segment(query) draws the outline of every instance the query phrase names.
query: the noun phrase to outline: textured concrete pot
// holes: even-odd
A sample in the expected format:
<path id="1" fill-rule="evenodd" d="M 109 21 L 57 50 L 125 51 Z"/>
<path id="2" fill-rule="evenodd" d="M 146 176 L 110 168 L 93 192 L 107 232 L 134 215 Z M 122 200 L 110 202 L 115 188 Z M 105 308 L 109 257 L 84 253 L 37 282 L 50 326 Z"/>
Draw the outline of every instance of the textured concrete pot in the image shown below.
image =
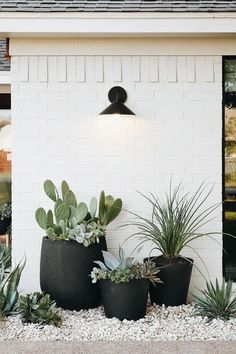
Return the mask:
<path id="1" fill-rule="evenodd" d="M 0 220 L 0 235 L 5 235 L 9 226 L 10 226 L 11 222 L 11 217 L 7 218 L 6 218 L 2 220 Z"/>
<path id="2" fill-rule="evenodd" d="M 117 284 L 109 280 L 100 280 L 99 282 L 102 298 L 102 304 L 103 304 L 106 317 L 110 318 L 115 317 L 121 320 L 137 320 L 144 317 L 146 313 L 147 300 L 148 296 L 149 285 L 149 281 L 145 279 L 134 279 L 127 283 L 121 283 Z"/>
<path id="3" fill-rule="evenodd" d="M 56 300 L 57 305 L 65 309 L 76 310 L 93 308 L 100 305 L 101 298 L 98 284 L 92 284 L 90 276 L 89 276 L 94 266 L 94 261 L 99 260 L 103 261 L 102 251 L 107 249 L 105 237 L 102 237 L 99 244 L 94 244 L 88 247 L 85 247 L 75 241 L 50 241 L 47 237 L 43 237 L 41 250 L 40 271 L 40 282 L 41 290 L 49 294 L 52 298 Z"/>
<path id="4" fill-rule="evenodd" d="M 178 306 L 184 304 L 186 304 L 189 287 L 191 276 L 193 264 L 193 260 L 189 258 L 177 257 L 171 260 L 172 259 L 162 256 L 152 257 L 150 258 L 156 265 L 161 271 L 157 274 L 163 283 L 157 283 L 155 287 L 150 283 L 150 294 L 151 302 L 159 305 L 163 304 L 167 306 Z M 147 257 L 144 261 L 147 261 Z"/>

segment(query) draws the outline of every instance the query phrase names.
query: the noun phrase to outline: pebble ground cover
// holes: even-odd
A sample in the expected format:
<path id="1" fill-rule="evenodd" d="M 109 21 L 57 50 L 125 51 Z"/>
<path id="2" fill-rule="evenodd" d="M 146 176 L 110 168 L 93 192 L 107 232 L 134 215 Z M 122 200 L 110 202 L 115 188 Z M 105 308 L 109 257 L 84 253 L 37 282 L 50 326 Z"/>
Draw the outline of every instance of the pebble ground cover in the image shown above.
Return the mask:
<path id="1" fill-rule="evenodd" d="M 106 318 L 102 307 L 95 309 L 76 311 L 59 310 L 62 317 L 62 325 L 59 327 L 48 326 L 41 327 L 36 324 L 23 324 L 20 319 L 19 315 L 9 317 L 0 321 L 0 341 L 7 340 L 17 340 L 40 341 L 54 340 L 69 341 L 93 341 L 97 340 L 112 341 L 121 341 L 119 340 L 131 341 L 168 340 L 166 341 L 177 340 L 236 340 L 236 318 L 225 322 L 221 320 L 214 320 L 208 323 L 206 318 L 192 316 L 194 307 L 191 305 L 186 305 L 175 307 L 148 306 L 148 311 L 146 317 L 137 321 L 121 321 L 115 318 L 110 319 Z"/>

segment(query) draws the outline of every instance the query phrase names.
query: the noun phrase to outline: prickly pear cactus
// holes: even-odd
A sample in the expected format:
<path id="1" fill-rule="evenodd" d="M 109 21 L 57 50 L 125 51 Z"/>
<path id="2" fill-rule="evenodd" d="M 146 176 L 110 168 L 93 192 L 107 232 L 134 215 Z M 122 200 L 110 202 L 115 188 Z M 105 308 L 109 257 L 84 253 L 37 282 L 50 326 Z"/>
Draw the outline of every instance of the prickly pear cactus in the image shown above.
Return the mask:
<path id="1" fill-rule="evenodd" d="M 89 207 L 83 202 L 78 203 L 75 195 L 70 188 L 66 181 L 62 181 L 61 186 L 61 196 L 51 179 L 44 182 L 44 190 L 46 194 L 54 203 L 52 210 L 50 208 L 47 212 L 41 207 L 36 210 L 35 217 L 38 224 L 46 233 L 49 239 L 54 240 L 74 240 L 87 246 L 93 243 L 98 242 L 100 237 L 105 236 L 106 232 L 106 226 L 114 220 L 119 214 L 122 208 L 122 202 L 120 198 L 115 199 L 110 195 L 106 196 L 104 191 L 101 192 L 99 203 L 99 207 L 96 197 L 92 197 L 90 202 Z"/>

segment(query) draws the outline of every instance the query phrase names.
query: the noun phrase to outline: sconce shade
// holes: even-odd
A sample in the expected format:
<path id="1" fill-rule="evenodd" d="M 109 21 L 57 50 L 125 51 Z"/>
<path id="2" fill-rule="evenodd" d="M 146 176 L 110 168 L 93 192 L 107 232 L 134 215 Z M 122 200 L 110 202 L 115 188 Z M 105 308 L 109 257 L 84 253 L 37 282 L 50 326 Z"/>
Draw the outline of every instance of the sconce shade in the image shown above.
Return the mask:
<path id="1" fill-rule="evenodd" d="M 111 88 L 108 94 L 108 98 L 111 103 L 108 107 L 101 112 L 100 115 L 114 115 L 112 114 L 121 115 L 135 115 L 128 107 L 124 105 L 124 101 L 125 102 L 127 98 L 127 93 L 122 87 L 116 86 L 112 88 Z"/>

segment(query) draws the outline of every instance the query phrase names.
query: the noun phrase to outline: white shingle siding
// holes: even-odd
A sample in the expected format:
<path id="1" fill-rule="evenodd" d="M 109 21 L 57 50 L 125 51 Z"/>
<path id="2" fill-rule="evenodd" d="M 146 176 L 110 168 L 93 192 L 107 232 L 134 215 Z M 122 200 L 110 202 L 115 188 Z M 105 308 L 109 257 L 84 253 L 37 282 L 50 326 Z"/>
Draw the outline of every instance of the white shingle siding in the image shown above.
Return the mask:
<path id="1" fill-rule="evenodd" d="M 80 200 L 88 201 L 91 196 L 98 195 L 102 189 L 123 199 L 124 208 L 142 213 L 147 212 L 147 204 L 136 191 L 161 193 L 167 189 L 171 176 L 174 183 L 182 180 L 187 190 L 192 191 L 203 180 L 216 184 L 210 202 L 217 202 L 221 200 L 222 167 L 221 154 L 222 122 L 221 97 L 222 85 L 221 56 L 91 56 L 12 56 L 12 105 L 13 137 L 13 258 L 18 261 L 26 253 L 27 263 L 22 280 L 23 290 L 28 291 L 37 289 L 39 284 L 39 265 L 40 245 L 42 233 L 34 219 L 34 212 L 37 207 L 47 205 L 47 199 L 43 192 L 42 185 L 45 179 L 50 178 L 58 184 L 63 178 L 68 181 Z M 97 116 L 108 104 L 107 93 L 113 85 L 122 85 L 128 92 L 127 106 L 136 113 L 136 117 L 126 117 L 114 118 Z M 194 246 L 203 258 L 212 278 L 221 276 L 222 248 L 211 240 L 195 241 Z M 123 213 L 110 229 L 107 239 L 110 250 L 116 249 L 133 229 L 112 230 L 130 217 Z M 221 230 L 221 210 L 219 209 L 216 220 L 207 228 Z M 204 282 L 195 269 L 193 280 L 194 285 L 201 286 Z M 194 256 L 196 264 L 205 272 L 200 260 Z M 127 247 L 131 250 L 135 243 L 127 242 Z M 185 255 L 193 254 L 186 250 Z"/>

